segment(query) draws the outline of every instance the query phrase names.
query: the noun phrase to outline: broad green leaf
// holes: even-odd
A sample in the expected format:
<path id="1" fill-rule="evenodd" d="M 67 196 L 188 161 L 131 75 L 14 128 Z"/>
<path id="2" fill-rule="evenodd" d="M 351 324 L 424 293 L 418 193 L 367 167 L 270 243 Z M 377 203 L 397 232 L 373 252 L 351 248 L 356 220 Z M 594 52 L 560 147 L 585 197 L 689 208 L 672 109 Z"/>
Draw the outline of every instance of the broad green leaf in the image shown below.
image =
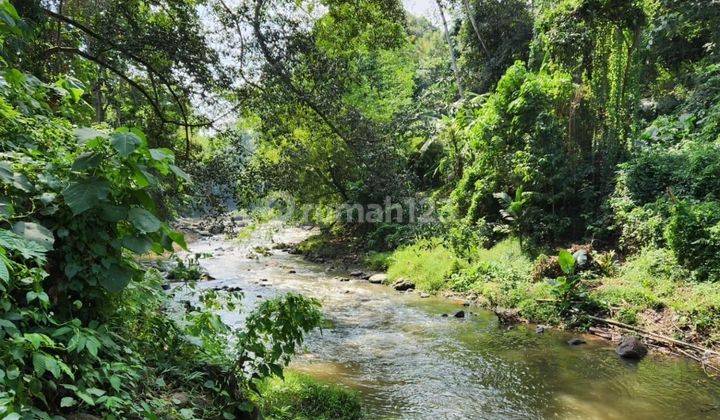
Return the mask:
<path id="1" fill-rule="evenodd" d="M 24 192 L 29 192 L 33 191 L 34 187 L 23 174 L 14 171 L 11 166 L 10 162 L 4 161 L 0 161 L 0 180 Z"/>
<path id="2" fill-rule="evenodd" d="M 13 231 L 18 235 L 28 240 L 38 244 L 48 251 L 53 249 L 53 245 L 55 240 L 53 234 L 50 230 L 39 224 L 30 222 L 16 222 L 12 227 Z"/>
<path id="3" fill-rule="evenodd" d="M 158 231 L 161 228 L 162 224 L 151 212 L 139 207 L 134 207 L 130 209 L 128 216 L 129 220 L 136 228 L 145 233 L 150 233 Z"/>
<path id="4" fill-rule="evenodd" d="M 10 281 L 10 276 L 9 271 L 3 258 L 0 257 L 0 280 L 1 280 L 7 283 Z"/>
<path id="5" fill-rule="evenodd" d="M 77 401 L 74 398 L 70 397 L 65 397 L 61 399 L 60 406 L 62 408 L 71 407 L 75 405 L 76 405 Z"/>
<path id="6" fill-rule="evenodd" d="M 99 397 L 106 394 L 106 391 L 97 388 L 91 387 L 92 388 L 87 388 L 86 391 L 89 394 L 94 395 Z"/>
<path id="7" fill-rule="evenodd" d="M 32 361 L 34 370 L 37 376 L 41 376 L 45 373 L 46 369 L 46 363 L 44 354 L 39 352 L 35 352 L 32 356 Z"/>
<path id="8" fill-rule="evenodd" d="M 112 146 L 116 149 L 120 156 L 125 157 L 129 156 L 132 153 L 142 144 L 142 140 L 135 134 L 130 132 L 116 132 L 111 135 L 110 142 Z"/>
<path id="9" fill-rule="evenodd" d="M 185 250 L 187 250 L 188 249 L 186 241 L 183 234 L 179 232 L 175 231 L 171 229 L 167 229 L 166 233 L 171 239 Z"/>
<path id="10" fill-rule="evenodd" d="M 75 133 L 74 133 L 80 144 L 84 144 L 91 140 L 98 138 L 98 137 L 103 138 L 107 138 L 107 134 L 104 133 L 95 129 L 86 127 L 75 129 Z"/>
<path id="11" fill-rule="evenodd" d="M 141 255 L 146 253 L 151 250 L 152 246 L 152 241 L 145 236 L 127 236 L 122 239 L 122 246 L 136 253 Z"/>
<path id="12" fill-rule="evenodd" d="M 110 205 L 111 204 L 105 204 L 100 206 L 102 220 L 113 222 L 117 222 L 126 218 L 128 211 L 126 207 Z"/>
<path id="13" fill-rule="evenodd" d="M 86 152 L 77 157 L 73 164 L 71 169 L 74 171 L 83 171 L 89 169 L 98 167 L 102 161 L 102 155 L 92 152 Z"/>
<path id="14" fill-rule="evenodd" d="M 565 250 L 561 250 L 558 256 L 558 262 L 563 272 L 568 275 L 572 274 L 575 264 L 575 260 L 571 253 Z"/>
<path id="15" fill-rule="evenodd" d="M 191 182 L 191 178 L 190 175 L 177 166 L 175 165 L 169 165 L 170 168 L 173 173 L 178 177 L 182 179 L 187 182 Z"/>
<path id="16" fill-rule="evenodd" d="M 131 269 L 114 264 L 102 272 L 98 280 L 102 287 L 111 292 L 118 292 L 124 289 L 130 282 L 134 273 Z"/>
<path id="17" fill-rule="evenodd" d="M 84 391 L 78 390 L 77 392 L 76 390 L 76 395 L 84 402 L 89 405 L 94 405 L 95 403 L 92 397 Z"/>
<path id="18" fill-rule="evenodd" d="M 5 219 L 9 219 L 14 213 L 14 209 L 12 204 L 9 200 L 0 198 L 0 220 Z"/>
<path id="19" fill-rule="evenodd" d="M 109 381 L 111 385 L 116 391 L 120 391 L 121 385 L 121 381 L 120 377 L 114 375 L 109 378 Z"/>
<path id="20" fill-rule="evenodd" d="M 71 209 L 75 215 L 77 215 L 97 205 L 97 203 L 106 199 L 110 191 L 110 187 L 106 181 L 95 179 L 90 179 L 70 184 L 62 193 L 66 203 Z"/>
<path id="21" fill-rule="evenodd" d="M 0 161 L 0 179 L 4 181 L 9 183 L 12 181 L 13 177 L 14 170 L 13 170 L 11 165 L 10 162 L 4 161 Z"/>
<path id="22" fill-rule="evenodd" d="M 174 160 L 174 155 L 172 151 L 166 148 L 153 148 L 149 150 L 151 158 L 158 161 L 169 160 Z"/>
<path id="23" fill-rule="evenodd" d="M 47 205 L 51 203 L 55 200 L 57 194 L 53 193 L 47 192 L 42 194 L 37 198 L 45 205 Z"/>

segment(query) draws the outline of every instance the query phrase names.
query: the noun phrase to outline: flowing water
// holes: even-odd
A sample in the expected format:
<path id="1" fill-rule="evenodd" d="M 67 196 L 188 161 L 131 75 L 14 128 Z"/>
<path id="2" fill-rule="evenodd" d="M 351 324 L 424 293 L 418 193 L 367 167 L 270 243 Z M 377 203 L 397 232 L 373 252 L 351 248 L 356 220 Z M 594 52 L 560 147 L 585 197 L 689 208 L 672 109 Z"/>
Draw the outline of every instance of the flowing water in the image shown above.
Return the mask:
<path id="1" fill-rule="evenodd" d="M 312 332 L 306 342 L 306 352 L 295 357 L 290 368 L 360 391 L 368 418 L 477 419 L 564 418 L 629 419 L 720 418 L 720 382 L 707 377 L 696 363 L 683 359 L 653 354 L 638 362 L 625 361 L 616 356 L 612 343 L 588 336 L 584 345 L 572 347 L 566 343 L 574 334 L 552 331 L 538 334 L 528 326 L 502 326 L 493 314 L 477 308 L 464 308 L 459 303 L 440 298 L 421 298 L 415 293 L 402 293 L 362 280 L 340 281 L 335 277 L 346 273 L 327 271 L 326 267 L 304 261 L 301 257 L 273 249 L 268 257 L 248 258 L 251 249 L 261 243 L 298 241 L 310 234 L 305 229 L 283 228 L 276 231 L 260 231 L 252 241 L 240 244 L 215 237 L 202 239 L 192 244 L 192 251 L 214 253 L 202 263 L 217 280 L 202 282 L 202 287 L 234 286 L 243 288 L 246 311 L 262 300 L 290 291 L 320 299 L 328 323 L 322 331 Z M 243 314 L 223 312 L 222 317 L 231 324 L 242 325 Z M 455 319 L 451 314 L 463 308 L 469 313 L 466 319 Z"/>

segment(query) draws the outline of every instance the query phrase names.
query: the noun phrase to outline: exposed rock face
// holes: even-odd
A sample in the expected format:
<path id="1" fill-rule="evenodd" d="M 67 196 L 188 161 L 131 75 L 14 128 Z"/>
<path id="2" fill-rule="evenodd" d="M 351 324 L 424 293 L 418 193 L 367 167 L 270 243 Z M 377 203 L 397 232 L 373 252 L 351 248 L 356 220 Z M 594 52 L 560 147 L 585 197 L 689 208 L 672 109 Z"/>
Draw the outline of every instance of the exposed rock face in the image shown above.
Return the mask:
<path id="1" fill-rule="evenodd" d="M 376 274 L 369 277 L 368 280 L 370 283 L 377 284 L 381 284 L 387 281 L 387 275 L 382 273 L 378 274 Z"/>
<path id="2" fill-rule="evenodd" d="M 408 280 L 403 278 L 400 278 L 395 281 L 392 286 L 395 290 L 401 291 L 405 291 L 410 290 L 415 288 L 414 284 Z"/>
<path id="3" fill-rule="evenodd" d="M 636 337 L 632 336 L 623 336 L 615 352 L 620 356 L 624 358 L 635 359 L 639 359 L 643 357 L 647 354 L 647 349 L 643 343 Z"/>

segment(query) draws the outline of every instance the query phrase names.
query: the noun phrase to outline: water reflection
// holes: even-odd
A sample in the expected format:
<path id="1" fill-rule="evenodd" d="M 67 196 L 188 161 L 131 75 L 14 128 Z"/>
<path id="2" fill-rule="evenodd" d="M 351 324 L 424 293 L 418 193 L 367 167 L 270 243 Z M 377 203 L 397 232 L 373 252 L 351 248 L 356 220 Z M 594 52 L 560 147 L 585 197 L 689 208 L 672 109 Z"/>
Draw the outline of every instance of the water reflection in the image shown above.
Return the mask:
<path id="1" fill-rule="evenodd" d="M 420 299 L 415 293 L 401 294 L 384 287 L 357 280 L 341 283 L 322 267 L 280 251 L 259 259 L 247 258 L 247 251 L 258 243 L 239 245 L 213 238 L 195 243 L 192 247 L 198 251 L 211 251 L 222 246 L 223 254 L 204 263 L 212 275 L 220 280 L 204 283 L 202 287 L 216 287 L 224 284 L 243 287 L 247 306 L 287 291 L 295 291 L 320 299 L 329 324 L 323 331 L 315 331 L 308 337 L 305 353 L 295 357 L 292 368 L 358 390 L 362 394 L 369 418 L 422 418 L 445 419 L 483 418 L 584 418 L 603 419 L 720 418 L 720 384 L 706 377 L 698 365 L 682 359 L 651 355 L 639 363 L 628 363 L 618 358 L 608 342 L 585 336 L 586 344 L 572 348 L 566 343 L 572 334 L 551 331 L 541 335 L 524 326 L 506 328 L 490 313 L 474 308 L 466 319 L 440 316 L 462 308 L 440 298 Z M 286 228 L 279 233 L 276 242 L 289 242 L 307 236 L 307 231 Z M 229 322 L 242 323 L 242 315 L 224 312 L 223 317 Z"/>

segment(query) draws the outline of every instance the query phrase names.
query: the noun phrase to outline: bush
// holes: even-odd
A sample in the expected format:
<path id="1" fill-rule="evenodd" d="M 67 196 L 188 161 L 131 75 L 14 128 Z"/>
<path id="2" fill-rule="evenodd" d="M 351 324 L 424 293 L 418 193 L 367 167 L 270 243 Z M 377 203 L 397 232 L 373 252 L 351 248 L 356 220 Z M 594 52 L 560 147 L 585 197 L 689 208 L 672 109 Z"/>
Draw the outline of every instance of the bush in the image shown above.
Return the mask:
<path id="1" fill-rule="evenodd" d="M 400 278 L 405 278 L 412 281 L 419 290 L 434 291 L 442 289 L 452 273 L 457 272 L 461 262 L 440 240 L 436 239 L 421 240 L 409 246 L 402 247 L 393 253 L 388 270 L 388 277 L 392 280 Z"/>
<path id="2" fill-rule="evenodd" d="M 496 90 L 480 109 L 470 131 L 470 146 L 473 160 L 451 196 L 457 212 L 470 226 L 482 218 L 491 225 L 508 224 L 520 235 L 528 236 L 539 242 L 554 241 L 567 235 L 577 228 L 582 206 L 578 185 L 571 181 L 583 177 L 574 166 L 575 159 L 566 144 L 568 123 L 567 108 L 575 89 L 569 75 L 561 72 L 549 73 L 532 73 L 520 62 L 509 68 L 498 84 Z M 495 197 L 499 194 L 510 198 L 509 203 L 502 202 Z"/>
<path id="3" fill-rule="evenodd" d="M 391 262 L 392 253 L 388 252 L 380 252 L 370 251 L 363 259 L 363 263 L 370 269 L 376 271 L 386 271 Z"/>
<path id="4" fill-rule="evenodd" d="M 673 250 L 679 262 L 685 267 L 691 270 L 695 270 L 699 279 L 705 279 L 716 280 L 720 279 L 720 202 L 714 201 L 699 203 L 693 203 L 686 201 L 680 201 L 675 207 L 672 216 L 665 232 L 669 247 Z"/>
<path id="5" fill-rule="evenodd" d="M 259 387 L 259 395 L 257 399 L 263 415 L 268 418 L 285 419 L 358 419 L 363 418 L 361 408 L 360 399 L 357 393 L 336 385 L 327 384 L 304 374 L 287 372 L 283 378 L 275 377 L 262 381 Z"/>

